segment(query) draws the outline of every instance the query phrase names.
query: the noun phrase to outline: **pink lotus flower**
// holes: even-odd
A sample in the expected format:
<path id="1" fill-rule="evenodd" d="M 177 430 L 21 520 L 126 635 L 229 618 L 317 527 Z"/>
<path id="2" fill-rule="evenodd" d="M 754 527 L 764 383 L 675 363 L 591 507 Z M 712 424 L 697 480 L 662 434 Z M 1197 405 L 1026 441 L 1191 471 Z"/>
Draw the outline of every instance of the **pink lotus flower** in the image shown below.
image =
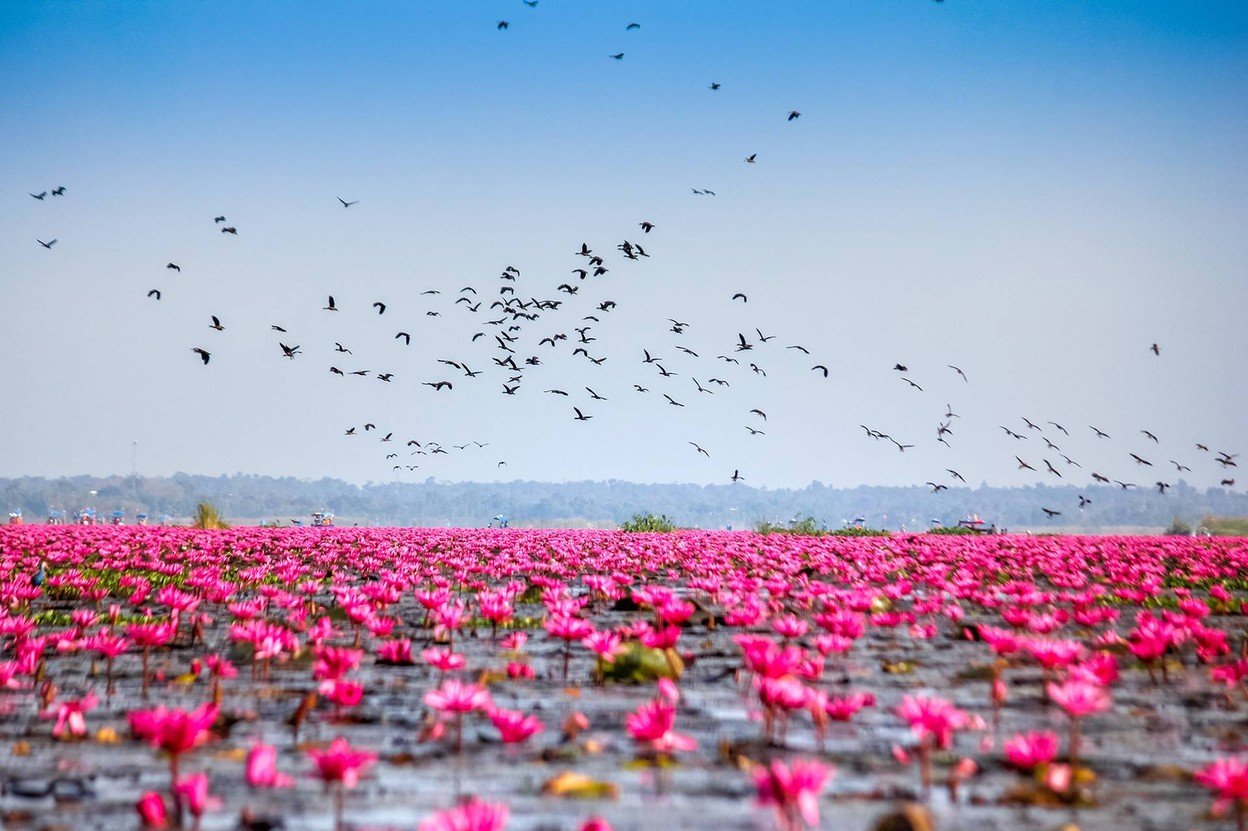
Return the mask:
<path id="1" fill-rule="evenodd" d="M 536 717 L 517 711 L 496 709 L 489 713 L 490 720 L 499 731 L 504 743 L 521 743 L 543 729 L 543 723 Z"/>
<path id="2" fill-rule="evenodd" d="M 137 802 L 135 807 L 144 828 L 153 829 L 164 829 L 168 827 L 168 811 L 164 798 L 161 794 L 149 791 L 143 794 Z"/>
<path id="3" fill-rule="evenodd" d="M 307 751 L 308 756 L 316 766 L 315 776 L 327 784 L 339 782 L 347 789 L 353 788 L 358 784 L 361 774 L 377 761 L 376 753 L 354 749 L 345 738 L 341 736 L 333 740 L 327 749 L 312 749 Z"/>
<path id="4" fill-rule="evenodd" d="M 443 673 L 456 671 L 464 668 L 466 661 L 465 656 L 447 649 L 437 648 L 429 648 L 422 651 L 421 656 L 426 663 Z"/>
<path id="5" fill-rule="evenodd" d="M 439 812 L 422 821 L 418 831 L 501 831 L 505 828 L 509 815 L 509 808 L 504 804 L 494 804 L 473 800 L 447 810 Z"/>
<path id="6" fill-rule="evenodd" d="M 1220 757 L 1195 773 L 1194 778 L 1197 783 L 1208 789 L 1216 792 L 1217 796 L 1214 805 L 1214 813 L 1219 816 L 1234 807 L 1239 827 L 1243 829 L 1245 822 L 1245 806 L 1248 806 L 1248 764 L 1242 759 L 1234 757 Z"/>
<path id="7" fill-rule="evenodd" d="M 1111 704 L 1109 694 L 1099 685 L 1077 680 L 1069 680 L 1061 684 L 1050 682 L 1046 687 L 1047 695 L 1073 718 L 1080 718 L 1107 709 Z"/>
<path id="8" fill-rule="evenodd" d="M 379 663 L 398 666 L 412 665 L 414 663 L 410 639 L 403 638 L 383 642 L 377 646 L 377 658 Z"/>
<path id="9" fill-rule="evenodd" d="M 56 711 L 56 723 L 53 728 L 52 736 L 59 739 L 64 737 L 66 733 L 75 738 L 81 738 L 87 734 L 84 714 L 94 709 L 99 704 L 98 699 L 91 691 L 80 699 L 64 701 Z M 40 717 L 51 717 L 51 713 L 47 712 Z"/>
<path id="10" fill-rule="evenodd" d="M 970 720 L 966 713 L 956 708 L 947 700 L 937 696 L 905 696 L 896 714 L 908 722 L 915 736 L 923 743 L 930 741 L 940 748 L 948 748 L 951 744 L 954 733 L 969 726 Z"/>
<path id="11" fill-rule="evenodd" d="M 659 700 L 654 700 L 642 705 L 626 717 L 626 726 L 631 736 L 639 743 L 647 745 L 656 752 L 666 754 L 679 750 L 683 751 L 696 749 L 697 743 L 693 738 L 677 733 L 673 730 L 676 712 L 675 708 Z"/>
<path id="12" fill-rule="evenodd" d="M 1013 766 L 1022 770 L 1028 771 L 1052 761 L 1057 755 L 1059 740 L 1056 734 L 1049 732 L 1031 732 L 1017 735 L 1004 743 L 1003 748 L 1007 761 Z"/>
<path id="13" fill-rule="evenodd" d="M 535 672 L 533 668 L 527 664 L 519 662 L 509 662 L 506 667 L 506 673 L 508 678 L 516 680 L 531 680 L 535 678 Z"/>
<path id="14" fill-rule="evenodd" d="M 587 819 L 580 827 L 577 831 L 613 831 L 612 827 L 606 819 L 600 817 L 594 816 Z"/>
<path id="15" fill-rule="evenodd" d="M 477 710 L 487 710 L 490 705 L 490 696 L 487 690 L 474 684 L 462 682 L 456 679 L 447 679 L 437 688 L 426 693 L 423 700 L 427 705 L 440 712 L 467 713 Z"/>
<path id="16" fill-rule="evenodd" d="M 281 788 L 294 786 L 294 779 L 288 775 L 278 772 L 276 765 L 277 751 L 274 746 L 265 744 L 255 744 L 249 751 L 246 758 L 245 778 L 249 787 L 256 788 Z"/>
<path id="17" fill-rule="evenodd" d="M 210 728 L 215 723 L 218 712 L 216 705 L 205 704 L 190 712 L 178 709 L 168 710 L 163 705 L 151 710 L 132 711 L 128 716 L 131 729 L 135 736 L 174 756 L 187 752 L 206 742 L 211 736 Z"/>
<path id="18" fill-rule="evenodd" d="M 824 705 L 824 709 L 827 716 L 834 721 L 848 722 L 859 710 L 869 706 L 875 706 L 876 702 L 875 696 L 870 693 L 856 692 L 845 696 L 830 696 Z"/>
<path id="19" fill-rule="evenodd" d="M 796 759 L 790 764 L 774 759 L 769 766 L 757 766 L 753 773 L 759 805 L 773 805 L 781 825 L 786 829 L 800 829 L 803 823 L 812 828 L 817 827 L 819 823 L 818 798 L 826 782 L 834 774 L 835 769 L 816 760 Z"/>
<path id="20" fill-rule="evenodd" d="M 200 772 L 183 778 L 174 787 L 174 793 L 178 803 L 194 817 L 200 817 L 207 811 L 220 807 L 220 801 L 209 796 L 209 778 L 206 773 Z"/>

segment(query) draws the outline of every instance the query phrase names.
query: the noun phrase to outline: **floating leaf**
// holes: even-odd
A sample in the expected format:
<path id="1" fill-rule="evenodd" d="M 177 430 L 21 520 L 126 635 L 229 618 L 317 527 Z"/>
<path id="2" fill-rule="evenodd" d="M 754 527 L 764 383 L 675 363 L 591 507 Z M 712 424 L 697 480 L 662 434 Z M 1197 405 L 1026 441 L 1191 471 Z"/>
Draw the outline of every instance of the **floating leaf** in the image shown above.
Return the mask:
<path id="1" fill-rule="evenodd" d="M 542 787 L 542 793 L 546 795 L 587 799 L 618 798 L 619 792 L 618 786 L 609 782 L 594 780 L 583 774 L 565 771 L 548 780 Z"/>

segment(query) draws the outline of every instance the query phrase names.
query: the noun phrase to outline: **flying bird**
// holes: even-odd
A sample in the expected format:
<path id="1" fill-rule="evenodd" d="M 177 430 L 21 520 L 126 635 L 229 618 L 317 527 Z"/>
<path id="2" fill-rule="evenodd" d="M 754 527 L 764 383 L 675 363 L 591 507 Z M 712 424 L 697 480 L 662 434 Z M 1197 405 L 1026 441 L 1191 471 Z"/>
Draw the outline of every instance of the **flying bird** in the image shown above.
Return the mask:
<path id="1" fill-rule="evenodd" d="M 195 347 L 190 350 L 199 355 L 203 364 L 208 365 L 211 356 L 209 352 L 201 348 Z"/>
<path id="2" fill-rule="evenodd" d="M 757 162 L 756 161 L 757 153 L 754 153 L 744 159 L 745 163 L 753 164 Z"/>
<path id="3" fill-rule="evenodd" d="M 168 262 L 165 269 L 174 270 L 180 273 L 181 269 L 178 265 L 172 262 Z"/>
<path id="4" fill-rule="evenodd" d="M 328 303 L 326 307 L 323 307 L 323 310 L 334 311 L 338 310 L 335 303 L 334 297 L 330 294 L 328 297 Z"/>
<path id="5" fill-rule="evenodd" d="M 961 376 L 964 382 L 968 382 L 967 376 L 965 374 L 963 370 L 956 366 L 952 365 L 947 365 L 948 368 L 952 369 L 960 376 Z"/>
<path id="6" fill-rule="evenodd" d="M 37 242 L 46 249 L 51 249 L 54 244 L 58 241 L 55 237 L 53 239 L 47 242 L 37 239 Z"/>
<path id="7" fill-rule="evenodd" d="M 405 340 L 405 345 L 410 346 L 411 341 L 411 337 L 409 333 L 403 332 L 399 332 L 395 335 L 395 339 L 399 339 L 401 338 Z"/>
<path id="8" fill-rule="evenodd" d="M 791 110 L 787 117 L 787 121 L 792 121 L 800 117 L 801 113 L 796 110 Z"/>
<path id="9" fill-rule="evenodd" d="M 341 197 L 337 197 L 338 201 L 342 204 L 345 210 L 353 205 L 358 204 L 359 200 L 354 200 L 349 202 L 345 200 L 344 201 Z"/>
<path id="10" fill-rule="evenodd" d="M 592 416 L 583 414 L 577 407 L 574 407 L 574 411 L 576 414 L 573 420 L 584 421 L 590 420 Z"/>
<path id="11" fill-rule="evenodd" d="M 211 317 L 212 323 L 209 327 L 217 331 L 224 331 L 224 327 L 217 316 L 213 315 L 209 317 Z"/>
<path id="12" fill-rule="evenodd" d="M 444 388 L 449 389 L 453 389 L 452 383 L 448 381 L 442 380 L 443 381 L 431 382 L 423 382 L 422 385 L 429 386 L 436 391 L 440 391 Z"/>
<path id="13" fill-rule="evenodd" d="M 703 448 L 694 442 L 691 441 L 687 443 L 694 447 L 697 452 L 702 454 L 709 458 L 709 453 Z"/>
<path id="14" fill-rule="evenodd" d="M 608 56 L 615 60 L 622 60 L 624 56 L 623 52 L 613 54 Z"/>
<path id="15" fill-rule="evenodd" d="M 371 305 L 378 310 L 378 315 L 384 314 L 387 307 L 385 303 L 381 302 L 375 302 Z"/>
<path id="16" fill-rule="evenodd" d="M 160 300 L 162 296 L 161 290 L 156 289 L 152 289 L 147 293 L 147 297 L 155 297 L 155 299 Z"/>
<path id="17" fill-rule="evenodd" d="M 735 293 L 731 298 L 731 300 L 735 300 L 740 299 L 744 303 L 748 303 L 748 297 L 743 293 Z"/>
<path id="18" fill-rule="evenodd" d="M 813 372 L 814 371 L 821 371 L 824 378 L 829 378 L 829 371 L 827 367 L 823 365 L 816 365 L 811 368 Z"/>

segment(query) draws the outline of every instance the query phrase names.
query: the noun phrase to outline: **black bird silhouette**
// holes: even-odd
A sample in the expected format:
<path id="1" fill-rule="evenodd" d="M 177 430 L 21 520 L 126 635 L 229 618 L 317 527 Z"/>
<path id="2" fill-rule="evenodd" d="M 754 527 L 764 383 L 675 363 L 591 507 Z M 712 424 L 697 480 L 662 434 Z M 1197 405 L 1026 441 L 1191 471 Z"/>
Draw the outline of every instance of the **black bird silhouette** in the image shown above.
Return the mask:
<path id="1" fill-rule="evenodd" d="M 354 200 L 349 202 L 344 200 L 340 197 L 336 197 L 341 204 L 346 209 L 353 205 L 358 204 L 359 200 Z"/>
<path id="2" fill-rule="evenodd" d="M 499 20 L 496 29 L 501 30 L 506 30 L 509 26 L 509 22 L 504 20 Z"/>
<path id="3" fill-rule="evenodd" d="M 1079 506 L 1082 510 L 1086 505 L 1091 504 L 1091 500 L 1082 495 L 1079 495 Z"/>
<path id="4" fill-rule="evenodd" d="M 908 366 L 898 363 L 892 368 L 896 371 L 904 373 L 904 372 L 908 372 Z"/>
<path id="5" fill-rule="evenodd" d="M 174 270 L 180 272 L 181 270 L 180 266 L 172 262 L 166 264 L 166 269 Z"/>
<path id="6" fill-rule="evenodd" d="M 1221 486 L 1230 487 L 1234 486 L 1236 480 L 1232 478 L 1230 479 L 1222 479 L 1220 483 Z"/>
<path id="7" fill-rule="evenodd" d="M 741 481 L 745 478 L 739 475 L 739 469 L 735 469 L 733 474 L 730 480 L 735 483 L 736 482 Z"/>
<path id="8" fill-rule="evenodd" d="M 644 233 L 648 233 L 655 227 L 654 224 L 648 221 L 643 221 L 638 224 L 640 226 Z"/>
<path id="9" fill-rule="evenodd" d="M 621 60 L 624 56 L 624 52 L 613 54 L 608 56 L 616 61 Z"/>
<path id="10" fill-rule="evenodd" d="M 373 307 L 378 309 L 378 315 L 384 314 L 387 307 L 385 303 L 381 302 L 374 302 L 372 305 Z"/>
<path id="11" fill-rule="evenodd" d="M 223 215 L 219 215 L 214 218 L 214 224 L 222 223 L 226 221 L 226 217 Z"/>
<path id="12" fill-rule="evenodd" d="M 749 431 L 751 435 L 766 435 L 764 431 L 753 428 L 747 425 L 745 428 Z"/>
<path id="13" fill-rule="evenodd" d="M 1157 437 L 1148 430 L 1141 430 L 1140 432 L 1148 438 L 1152 440 L 1156 443 L 1158 443 Z"/>
<path id="14" fill-rule="evenodd" d="M 1111 438 L 1109 434 L 1104 432 L 1093 426 L 1089 425 L 1094 432 L 1098 438 Z"/>
<path id="15" fill-rule="evenodd" d="M 1157 481 L 1155 484 L 1157 485 L 1159 492 L 1164 496 L 1167 490 L 1171 485 L 1162 481 Z"/>
<path id="16" fill-rule="evenodd" d="M 219 331 L 224 331 L 224 327 L 217 316 L 213 315 L 209 317 L 211 317 L 212 323 L 209 328 Z"/>
<path id="17" fill-rule="evenodd" d="M 1019 469 L 1025 469 L 1035 471 L 1035 468 L 1031 466 L 1020 458 L 1016 456 L 1015 457 L 1019 464 Z"/>
<path id="18" fill-rule="evenodd" d="M 549 389 L 544 391 L 546 393 L 560 395 L 566 397 L 570 395 L 566 391 L 558 389 Z"/>
<path id="19" fill-rule="evenodd" d="M 595 391 L 588 387 L 584 387 L 590 394 L 592 399 L 600 401 L 606 401 L 610 399 L 608 399 L 599 395 Z"/>
<path id="20" fill-rule="evenodd" d="M 1064 434 L 1069 435 L 1068 431 L 1060 424 L 1053 421 L 1046 422 L 1052 426 L 1053 426 Z"/>
<path id="21" fill-rule="evenodd" d="M 634 22 L 630 22 L 626 27 L 626 31 L 638 29 L 640 28 L 640 24 Z"/>
<path id="22" fill-rule="evenodd" d="M 439 391 L 444 388 L 453 389 L 452 383 L 448 381 L 442 380 L 443 381 L 431 382 L 423 382 L 423 385 L 432 387 L 435 391 Z"/>
<path id="23" fill-rule="evenodd" d="M 709 453 L 703 448 L 694 442 L 690 441 L 689 444 L 694 447 L 697 452 L 702 454 L 709 458 L 710 458 Z"/>
<path id="24" fill-rule="evenodd" d="M 154 296 L 157 300 L 161 299 L 162 295 L 161 291 L 157 289 L 152 289 L 146 294 L 149 298 Z"/>
<path id="25" fill-rule="evenodd" d="M 334 297 L 330 294 L 328 297 L 328 303 L 326 307 L 323 307 L 323 310 L 334 311 L 338 310 L 335 303 Z"/>
<path id="26" fill-rule="evenodd" d="M 764 343 L 768 342 L 776 337 L 775 335 L 771 336 L 764 336 L 760 329 L 756 328 L 756 332 L 759 336 L 760 342 Z"/>
<path id="27" fill-rule="evenodd" d="M 684 405 L 678 402 L 665 393 L 663 396 L 671 405 L 678 407 L 684 407 Z"/>
<path id="28" fill-rule="evenodd" d="M 1155 355 L 1159 356 L 1160 352 L 1159 346 L 1157 343 L 1153 343 L 1150 348 Z"/>
<path id="29" fill-rule="evenodd" d="M 329 371 L 333 374 L 337 374 L 341 376 L 345 376 L 344 372 L 339 368 L 334 366 L 330 366 Z"/>
<path id="30" fill-rule="evenodd" d="M 55 237 L 53 239 L 47 242 L 37 239 L 37 242 L 46 249 L 51 249 L 54 244 L 58 241 Z"/>
<path id="31" fill-rule="evenodd" d="M 790 345 L 785 347 L 788 349 L 800 350 L 803 354 L 809 355 L 810 351 L 803 346 L 799 345 Z"/>
<path id="32" fill-rule="evenodd" d="M 755 408 L 750 410 L 749 413 L 758 415 L 766 421 L 768 416 L 760 409 Z"/>
<path id="33" fill-rule="evenodd" d="M 1053 510 L 1048 508 L 1042 507 L 1042 511 L 1045 513 L 1048 518 L 1051 518 L 1062 515 L 1060 511 Z"/>
<path id="34" fill-rule="evenodd" d="M 754 153 L 744 159 L 744 162 L 746 163 L 755 164 L 756 160 L 757 153 Z"/>
<path id="35" fill-rule="evenodd" d="M 231 226 L 226 226 L 221 228 L 221 233 L 227 233 L 233 235 L 238 235 L 237 227 Z"/>
<path id="36" fill-rule="evenodd" d="M 591 420 L 593 416 L 583 414 L 578 408 L 574 407 L 574 411 L 576 414 L 573 420 L 583 421 Z"/>
<path id="37" fill-rule="evenodd" d="M 201 348 L 195 347 L 190 350 L 199 355 L 203 364 L 208 365 L 211 356 L 209 352 Z"/>
<path id="38" fill-rule="evenodd" d="M 1133 453 L 1128 454 L 1135 460 L 1137 464 L 1147 466 L 1153 466 L 1151 462 Z"/>
<path id="39" fill-rule="evenodd" d="M 813 372 L 813 370 L 821 371 L 824 378 L 829 377 L 829 371 L 827 367 L 823 365 L 816 365 L 811 368 Z"/>
<path id="40" fill-rule="evenodd" d="M 645 393 L 649 391 L 649 389 L 642 386 L 638 384 L 634 384 L 634 389 L 638 392 Z"/>
<path id="41" fill-rule="evenodd" d="M 51 193 L 54 197 L 64 195 L 66 190 L 65 186 L 59 186 L 56 188 L 52 189 Z"/>
<path id="42" fill-rule="evenodd" d="M 43 191 L 38 194 L 30 193 L 29 195 L 39 201 L 43 201 L 48 194 L 48 191 Z"/>
<path id="43" fill-rule="evenodd" d="M 744 303 L 748 302 L 748 297 L 743 293 L 737 293 L 732 296 L 731 300 L 735 300 L 740 299 Z"/>
<path id="44" fill-rule="evenodd" d="M 356 434 L 356 427 L 350 427 L 345 431 L 344 435 L 352 436 Z"/>
<path id="45" fill-rule="evenodd" d="M 399 332 L 395 335 L 395 339 L 399 339 L 401 338 L 405 340 L 405 345 L 410 346 L 411 341 L 411 337 L 409 333 L 403 332 Z"/>
<path id="46" fill-rule="evenodd" d="M 713 82 L 709 85 L 709 89 L 713 91 L 717 91 L 721 88 L 721 84 L 717 82 Z"/>
<path id="47" fill-rule="evenodd" d="M 1095 472 L 1091 473 L 1093 480 L 1103 483 L 1108 484 L 1111 480 L 1107 477 Z"/>
<path id="48" fill-rule="evenodd" d="M 286 333 L 287 331 L 286 329 L 280 326 L 275 324 L 270 325 L 271 330 Z"/>
<path id="49" fill-rule="evenodd" d="M 376 377 L 380 380 L 384 382 L 390 382 L 393 377 L 393 373 L 378 373 Z"/>
<path id="50" fill-rule="evenodd" d="M 925 483 L 927 485 L 931 487 L 933 493 L 937 493 L 940 491 L 948 489 L 948 485 L 938 484 L 930 481 Z"/>
<path id="51" fill-rule="evenodd" d="M 949 469 L 945 470 L 954 478 L 965 483 L 966 481 L 960 473 L 955 470 Z"/>
<path id="52" fill-rule="evenodd" d="M 961 376 L 964 382 L 969 382 L 963 370 L 956 366 L 952 365 L 947 365 L 948 368 L 952 369 L 960 376 Z"/>
<path id="53" fill-rule="evenodd" d="M 1043 459 L 1044 462 L 1048 471 L 1053 474 L 1062 479 L 1061 473 L 1052 466 L 1050 462 L 1046 459 Z"/>
<path id="54" fill-rule="evenodd" d="M 787 121 L 791 121 L 796 119 L 800 117 L 801 113 L 797 110 L 793 110 L 788 114 Z"/>
<path id="55" fill-rule="evenodd" d="M 300 349 L 299 345 L 291 346 L 278 342 L 285 358 L 292 359 L 296 354 L 300 354 L 299 349 Z"/>
<path id="56" fill-rule="evenodd" d="M 922 387 L 910 379 L 903 376 L 902 380 L 906 381 L 909 385 L 921 392 L 924 391 Z"/>

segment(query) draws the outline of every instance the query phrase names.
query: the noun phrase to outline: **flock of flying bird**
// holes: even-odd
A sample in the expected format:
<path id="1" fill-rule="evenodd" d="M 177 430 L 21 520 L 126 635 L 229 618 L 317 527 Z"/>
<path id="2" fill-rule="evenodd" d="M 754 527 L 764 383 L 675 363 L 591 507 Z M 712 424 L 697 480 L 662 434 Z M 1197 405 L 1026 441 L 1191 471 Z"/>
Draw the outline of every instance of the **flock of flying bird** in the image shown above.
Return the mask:
<path id="1" fill-rule="evenodd" d="M 595 352 L 596 334 L 619 304 L 604 295 L 614 269 L 625 263 L 638 263 L 652 256 L 633 234 L 602 253 L 583 241 L 573 253 L 569 276 L 552 288 L 530 287 L 516 266 L 506 265 L 491 287 L 464 285 L 446 308 L 425 310 L 426 317 L 459 314 L 472 324 L 465 332 L 468 345 L 484 342 L 492 352 L 487 359 L 439 358 L 440 376 L 418 382 L 436 393 L 453 393 L 457 384 L 480 383 L 486 374 L 498 378 L 500 396 L 518 396 L 544 357 L 562 351 L 582 361 L 586 369 L 601 370 L 608 358 Z M 779 337 L 757 328 L 723 340 L 721 353 L 706 357 L 678 341 L 693 324 L 669 317 L 665 325 L 673 354 L 680 353 L 680 373 L 651 346 L 637 344 L 637 368 L 649 371 L 651 378 L 632 383 L 631 394 L 661 396 L 666 407 L 685 408 L 688 401 L 714 395 L 741 378 L 766 378 L 761 355 L 808 361 L 811 352 L 800 344 L 771 345 Z M 1034 454 L 1035 443 L 1012 457 L 1019 468 L 1063 480 L 1083 466 L 1064 451 L 1058 442 L 1071 435 L 1058 421 L 1036 422 L 1024 417 L 1022 427 L 999 426 L 1010 442 L 1044 442 Z M 539 393 L 568 400 L 570 420 L 581 423 L 593 420 L 596 405 L 611 400 L 585 383 L 580 389 L 544 388 Z M 372 421 L 344 429 L 346 437 L 376 436 L 393 471 L 416 471 L 420 466 L 399 458 L 393 429 L 384 433 Z M 471 441 L 460 444 L 400 439 L 409 456 L 433 457 L 489 447 L 489 442 Z M 326 369 L 332 376 L 372 377 L 384 383 L 395 382 L 398 373 L 340 367 L 355 353 L 335 340 L 333 354 L 341 357 Z M 1204 443 L 1194 445 L 1224 471 L 1221 486 L 1233 487 L 1237 454 L 1212 450 Z M 285 343 L 295 339 L 284 325 L 270 324 L 283 357 L 292 361 L 304 355 L 302 345 Z M 760 406 L 743 412 L 748 437 L 765 436 L 768 416 Z M 958 415 L 948 404 L 935 430 L 935 440 L 949 447 Z M 870 439 L 890 442 L 901 453 L 915 446 L 866 424 L 860 425 Z M 1143 486 L 1089 470 L 1093 482 L 1129 489 Z M 899 379 L 921 394 L 924 390 L 904 363 L 892 366 Z M 1138 452 L 1125 454 L 1138 469 L 1157 469 L 1159 465 Z M 237 236 L 240 231 L 219 214 L 212 221 L 221 234 Z M 392 338 L 406 348 L 412 346 L 414 326 L 396 331 Z M 201 344 L 189 348 L 206 367 L 212 361 L 212 351 Z M 37 201 L 66 195 L 65 186 L 30 194 Z M 377 299 L 366 308 L 383 319 L 391 305 Z M 818 361 L 808 368 L 820 379 L 830 378 L 828 365 Z M 208 314 L 208 328 L 222 334 L 227 328 L 216 314 Z M 647 239 L 657 226 L 649 220 L 637 222 L 638 232 Z M 341 310 L 332 294 L 321 309 L 332 316 Z M 947 481 L 966 483 L 966 478 L 954 468 L 945 468 Z M 735 291 L 726 302 L 748 305 L 748 294 Z M 959 366 L 948 364 L 947 368 L 967 385 L 971 381 Z M 1150 485 L 1163 495 L 1172 485 L 1162 477 Z M 1191 471 L 1190 466 L 1171 458 L 1175 475 Z M 710 451 L 690 439 L 693 452 L 710 459 Z M 934 494 L 949 489 L 948 483 L 927 481 Z M 1144 440 L 1160 445 L 1158 437 L 1147 429 L 1139 431 Z M 336 198 L 343 211 L 359 205 L 359 201 Z M 1110 440 L 1109 433 L 1088 425 L 1097 440 Z M 694 196 L 717 196 L 708 188 L 691 188 Z M 152 287 L 146 297 L 160 302 L 163 290 Z M 181 266 L 170 260 L 164 269 L 180 274 Z M 1062 510 L 1044 507 L 1049 519 L 1062 515 Z M 758 152 L 744 157 L 745 164 L 757 165 Z M 745 480 L 737 468 L 729 478 L 733 483 Z M 802 115 L 794 108 L 785 119 L 792 123 Z M 1078 506 L 1080 511 L 1092 501 L 1081 493 Z M 49 251 L 58 239 L 37 242 Z M 422 296 L 440 296 L 440 289 L 427 289 Z M 1155 342 L 1148 349 L 1159 358 L 1161 347 Z M 535 8 L 540 0 L 522 0 L 527 7 Z M 507 30 L 509 21 L 498 21 L 497 29 Z M 629 23 L 626 31 L 640 29 L 639 23 Z M 716 92 L 722 85 L 713 81 L 708 88 Z M 621 61 L 623 52 L 608 56 Z"/>

